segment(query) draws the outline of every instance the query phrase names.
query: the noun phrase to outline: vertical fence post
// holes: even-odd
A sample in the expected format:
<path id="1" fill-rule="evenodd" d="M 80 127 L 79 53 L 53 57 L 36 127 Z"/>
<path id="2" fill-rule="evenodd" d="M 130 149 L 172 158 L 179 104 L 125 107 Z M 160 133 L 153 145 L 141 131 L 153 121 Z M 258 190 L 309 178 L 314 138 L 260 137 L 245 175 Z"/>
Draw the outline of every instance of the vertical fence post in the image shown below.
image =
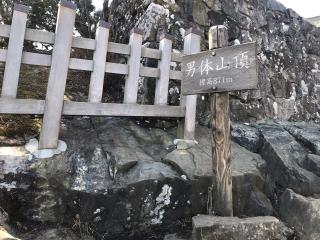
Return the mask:
<path id="1" fill-rule="evenodd" d="M 109 32 L 111 26 L 110 23 L 104 21 L 100 21 L 96 33 L 96 47 L 93 58 L 93 71 L 91 75 L 90 85 L 89 90 L 89 102 L 101 102 L 102 98 L 104 81 L 106 62 L 107 50 L 108 46 Z"/>
<path id="2" fill-rule="evenodd" d="M 40 137 L 39 148 L 42 149 L 47 149 L 56 148 L 58 143 L 59 130 L 64 98 L 64 93 L 65 89 L 69 63 L 75 19 L 76 13 L 76 5 L 73 3 L 66 0 L 61 0 L 59 6 L 55 36 L 55 41 L 52 56 L 52 60 L 47 90 L 46 97 L 43 121 Z"/>
<path id="3" fill-rule="evenodd" d="M 6 61 L 4 73 L 2 90 L 1 97 L 7 97 L 16 98 L 18 86 L 21 61 L 24 42 L 25 30 L 26 30 L 27 14 L 29 10 L 29 7 L 22 5 L 18 4 L 14 4 L 14 8 L 13 12 L 12 23 L 10 32 L 9 43 L 6 57 Z"/>
<path id="4" fill-rule="evenodd" d="M 211 95 L 212 128 L 212 158 L 214 178 L 213 181 L 216 183 L 216 187 L 213 192 L 213 209 L 216 214 L 222 216 L 233 216 L 232 187 L 231 160 L 230 128 L 230 116 L 229 95 L 228 91 L 223 93 L 215 93 Z M 228 46 L 228 34 L 226 26 L 215 26 L 209 29 L 209 49 L 219 48 Z"/>
<path id="5" fill-rule="evenodd" d="M 179 129 L 180 128 L 181 130 L 183 126 L 183 138 L 189 140 L 194 140 L 195 129 L 196 117 L 196 113 L 197 95 L 188 95 L 186 96 L 182 96 L 181 99 L 181 105 L 185 106 L 186 108 L 186 112 L 184 122 L 180 123 Z M 202 33 L 201 31 L 194 28 L 190 28 L 192 29 L 187 30 L 185 35 L 184 42 L 184 54 L 192 54 L 200 52 L 201 40 Z"/>
<path id="6" fill-rule="evenodd" d="M 126 78 L 124 94 L 124 103 L 133 103 L 133 104 L 137 102 L 138 86 L 138 82 L 140 74 L 140 64 L 141 56 L 142 40 L 143 32 L 141 29 L 135 28 L 131 30 L 129 43 L 130 47 L 130 55 L 128 59 L 128 63 L 129 69 L 128 75 Z"/>
<path id="7" fill-rule="evenodd" d="M 158 80 L 157 78 L 155 93 L 155 104 L 158 105 L 167 105 L 168 99 L 168 91 L 170 75 L 171 56 L 172 52 L 172 41 L 173 37 L 171 35 L 163 33 L 160 37 L 160 44 L 159 48 L 161 53 L 161 58 L 159 62 L 158 66 L 160 70 L 160 76 Z"/>

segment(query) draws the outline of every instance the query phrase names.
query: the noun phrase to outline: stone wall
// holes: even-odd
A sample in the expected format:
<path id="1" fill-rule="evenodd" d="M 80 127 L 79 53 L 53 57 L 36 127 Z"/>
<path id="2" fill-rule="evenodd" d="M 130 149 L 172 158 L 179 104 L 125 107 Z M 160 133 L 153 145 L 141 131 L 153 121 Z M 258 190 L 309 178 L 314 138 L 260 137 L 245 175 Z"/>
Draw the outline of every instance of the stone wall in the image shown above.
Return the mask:
<path id="1" fill-rule="evenodd" d="M 320 29 L 306 21 L 291 9 L 287 9 L 275 0 L 199 0 L 195 1 L 189 0 L 113 0 L 109 10 L 111 14 L 109 19 L 113 24 L 112 35 L 113 41 L 127 42 L 130 29 L 134 27 L 142 27 L 146 34 L 144 40 L 147 46 L 157 47 L 156 40 L 158 31 L 167 31 L 175 36 L 174 47 L 181 50 L 184 31 L 190 27 L 198 27 L 204 32 L 203 37 L 202 50 L 208 49 L 207 42 L 207 33 L 211 25 L 223 24 L 228 26 L 229 32 L 229 42 L 231 46 L 235 41 L 242 43 L 256 41 L 258 46 L 259 72 L 259 89 L 254 91 L 232 92 L 232 120 L 241 121 L 254 121 L 266 118 L 285 120 L 291 120 L 320 121 L 320 76 L 319 72 L 320 56 Z M 208 106 L 207 95 L 199 99 L 199 116 L 204 124 L 207 119 Z"/>

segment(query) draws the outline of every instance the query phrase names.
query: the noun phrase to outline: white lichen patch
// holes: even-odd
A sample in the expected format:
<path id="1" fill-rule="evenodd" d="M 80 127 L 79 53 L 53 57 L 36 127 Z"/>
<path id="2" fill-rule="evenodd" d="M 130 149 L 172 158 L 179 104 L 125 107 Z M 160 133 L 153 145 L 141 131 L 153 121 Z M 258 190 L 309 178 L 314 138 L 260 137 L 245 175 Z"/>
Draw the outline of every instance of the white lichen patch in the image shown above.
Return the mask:
<path id="1" fill-rule="evenodd" d="M 302 80 L 301 83 L 301 90 L 303 95 L 307 95 L 309 91 L 308 87 L 304 80 Z"/>
<path id="2" fill-rule="evenodd" d="M 16 188 L 16 186 L 17 182 L 15 181 L 10 182 L 12 183 L 0 183 L 0 188 L 2 189 L 6 189 L 8 191 L 12 191 L 10 190 Z"/>
<path id="3" fill-rule="evenodd" d="M 290 93 L 291 96 L 290 99 L 295 101 L 296 99 L 297 93 L 296 95 L 296 90 L 295 86 L 292 86 L 292 89 Z"/>
<path id="4" fill-rule="evenodd" d="M 84 162 L 84 159 L 79 156 L 76 157 L 78 167 L 76 173 L 76 177 L 74 181 L 72 189 L 78 191 L 84 191 L 86 188 L 86 177 L 88 169 Z"/>
<path id="5" fill-rule="evenodd" d="M 95 215 L 100 213 L 101 211 L 102 210 L 98 208 L 98 210 L 97 208 L 93 214 Z"/>
<path id="6" fill-rule="evenodd" d="M 102 155 L 102 149 L 100 147 L 96 147 L 98 148 L 95 148 L 92 160 L 93 162 L 97 162 L 101 159 Z"/>
<path id="7" fill-rule="evenodd" d="M 151 222 L 151 224 L 161 224 L 164 216 L 165 210 L 164 208 L 169 205 L 170 205 L 171 201 L 170 198 L 172 194 L 172 187 L 166 184 L 162 187 L 162 191 L 156 199 L 156 204 L 155 209 L 150 212 L 150 216 L 152 217 Z"/>
<path id="8" fill-rule="evenodd" d="M 284 23 L 282 23 L 281 26 L 281 32 L 284 33 L 288 32 L 290 27 L 290 26 Z"/>
<path id="9" fill-rule="evenodd" d="M 277 102 L 274 102 L 273 105 L 273 107 L 275 118 L 277 118 L 278 112 L 278 106 Z"/>

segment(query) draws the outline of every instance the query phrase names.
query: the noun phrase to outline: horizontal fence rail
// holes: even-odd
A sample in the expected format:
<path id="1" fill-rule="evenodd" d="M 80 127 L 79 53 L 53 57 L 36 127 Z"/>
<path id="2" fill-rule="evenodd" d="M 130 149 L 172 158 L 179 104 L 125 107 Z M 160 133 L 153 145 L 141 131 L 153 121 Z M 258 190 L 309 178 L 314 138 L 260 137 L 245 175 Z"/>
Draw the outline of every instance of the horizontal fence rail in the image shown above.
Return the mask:
<path id="1" fill-rule="evenodd" d="M 54 40 L 55 34 L 50 32 L 45 32 L 45 31 L 26 28 L 25 36 L 24 40 L 30 41 L 48 44 L 54 44 Z M 95 50 L 96 46 L 96 40 L 92 39 L 80 37 L 73 37 L 72 43 L 72 47 L 75 48 L 90 50 Z M 113 53 L 125 55 L 130 55 L 130 46 L 126 44 L 117 43 L 113 42 L 109 42 L 108 47 L 108 53 Z M 141 54 L 142 57 L 155 59 L 160 60 L 161 56 L 161 50 L 142 47 Z M 11 26 L 4 24 L 0 24 L 0 37 L 9 38 L 10 34 Z M 173 52 L 171 61 L 175 62 L 182 62 L 183 53 Z"/>
<path id="2" fill-rule="evenodd" d="M 130 104 L 101 103 L 78 102 L 64 101 L 64 106 L 62 111 L 63 115 L 88 116 L 117 116 L 130 117 L 128 116 L 137 117 L 141 116 L 158 117 L 170 117 L 183 118 L 185 115 L 185 107 L 177 106 L 166 106 Z M 44 112 L 45 100 L 23 99 L 0 99 L 0 105 L 2 106 L 0 109 L 0 114 L 31 114 L 42 115 Z"/>
<path id="3" fill-rule="evenodd" d="M 169 79 L 182 80 L 182 72 L 171 69 L 171 62 L 181 63 L 184 54 L 172 49 L 172 37 L 166 33 L 161 36 L 159 49 L 146 48 L 142 46 L 142 38 L 143 32 L 139 29 L 132 30 L 129 44 L 116 43 L 109 41 L 109 34 L 110 24 L 100 20 L 97 30 L 96 39 L 92 39 L 80 37 L 73 37 L 74 22 L 76 6 L 65 0 L 61 0 L 59 6 L 58 17 L 55 33 L 26 28 L 28 8 L 22 5 L 15 4 L 12 21 L 12 25 L 0 24 L 0 37 L 9 39 L 8 49 L 0 49 L 0 62 L 5 62 L 5 70 L 0 99 L 0 114 L 35 114 L 44 116 L 40 137 L 40 148 L 56 148 L 58 140 L 61 115 L 69 115 L 143 117 L 171 117 L 183 119 L 180 126 L 185 126 L 183 138 L 194 139 L 195 111 L 195 96 L 184 97 L 181 106 L 167 106 Z M 23 99 L 17 99 L 16 94 L 18 85 L 20 66 L 22 64 L 49 67 L 50 71 L 47 92 L 45 100 Z M 87 71 L 91 74 L 88 102 L 75 102 L 63 100 L 68 69 Z M 124 103 L 101 103 L 104 82 L 108 81 L 108 75 L 105 79 L 104 73 L 110 73 L 124 75 L 126 79 L 124 95 Z M 156 82 L 155 99 L 155 105 L 145 105 L 137 104 L 138 82 L 140 77 L 154 78 Z M 53 45 L 52 55 L 23 51 L 24 40 L 33 42 Z M 198 32 L 191 30 L 185 35 L 185 54 L 196 52 L 186 50 L 191 47 L 198 50 L 200 46 L 200 37 Z M 73 48 L 92 50 L 94 54 L 92 60 L 69 57 Z M 122 55 L 128 59 L 127 64 L 116 63 L 105 61 L 109 53 Z M 149 58 L 158 60 L 158 68 L 145 67 L 140 63 L 143 58 Z M 190 39 L 196 39 L 192 43 Z"/>

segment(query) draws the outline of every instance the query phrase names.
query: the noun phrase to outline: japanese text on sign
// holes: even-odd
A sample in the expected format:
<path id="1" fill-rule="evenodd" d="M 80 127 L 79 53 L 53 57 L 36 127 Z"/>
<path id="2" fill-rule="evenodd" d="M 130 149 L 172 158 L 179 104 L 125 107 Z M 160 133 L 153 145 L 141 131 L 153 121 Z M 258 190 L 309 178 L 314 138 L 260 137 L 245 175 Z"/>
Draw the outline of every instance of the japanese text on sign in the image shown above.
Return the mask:
<path id="1" fill-rule="evenodd" d="M 247 89 L 255 89 L 257 86 L 257 76 L 256 53 L 256 43 L 249 43 L 230 47 L 217 49 L 213 51 L 202 52 L 197 54 L 188 55 L 183 58 L 182 69 L 183 74 L 182 89 L 182 94 L 192 94 L 212 92 L 220 92 Z"/>

